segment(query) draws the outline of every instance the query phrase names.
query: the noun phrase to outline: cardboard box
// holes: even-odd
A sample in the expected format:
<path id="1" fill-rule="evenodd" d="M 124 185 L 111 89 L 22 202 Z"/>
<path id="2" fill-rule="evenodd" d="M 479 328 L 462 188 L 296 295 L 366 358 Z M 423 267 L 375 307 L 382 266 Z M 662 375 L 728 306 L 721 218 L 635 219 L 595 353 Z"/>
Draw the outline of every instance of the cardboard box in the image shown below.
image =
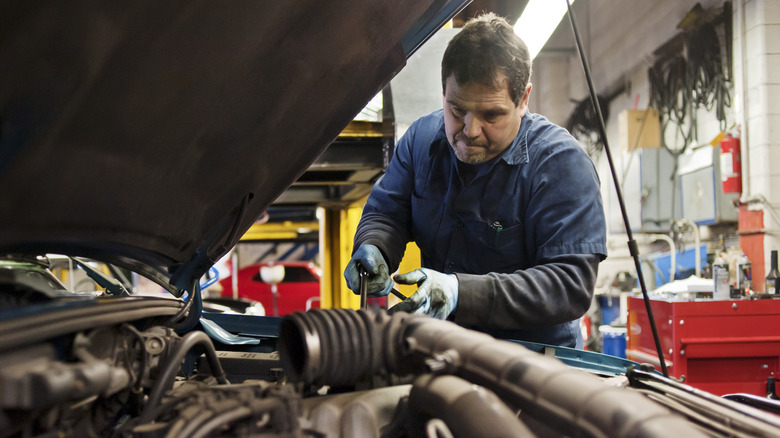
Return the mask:
<path id="1" fill-rule="evenodd" d="M 639 148 L 657 148 L 661 146 L 660 137 L 660 126 L 658 113 L 656 109 L 643 110 L 625 110 L 619 113 L 619 137 L 621 149 L 625 154 Z M 647 120 L 642 127 L 642 121 L 647 113 Z M 636 141 L 636 147 L 633 146 Z"/>

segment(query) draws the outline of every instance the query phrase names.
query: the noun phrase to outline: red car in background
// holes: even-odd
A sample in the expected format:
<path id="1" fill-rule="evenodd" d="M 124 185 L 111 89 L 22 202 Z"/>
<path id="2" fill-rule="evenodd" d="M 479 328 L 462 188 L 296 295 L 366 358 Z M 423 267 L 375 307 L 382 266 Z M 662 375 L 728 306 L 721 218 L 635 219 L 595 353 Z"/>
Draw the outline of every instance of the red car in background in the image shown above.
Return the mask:
<path id="1" fill-rule="evenodd" d="M 320 281 L 321 271 L 314 263 L 302 261 L 279 261 L 257 263 L 241 268 L 238 272 L 237 296 L 261 302 L 269 316 L 281 316 L 298 311 L 305 311 L 311 308 L 319 308 L 320 296 Z M 284 277 L 281 282 L 277 284 L 277 313 L 274 312 L 274 299 L 272 291 L 272 285 L 263 281 L 260 274 L 261 267 L 284 266 Z M 218 281 L 222 287 L 221 295 L 225 297 L 233 297 L 233 277 L 227 277 Z"/>

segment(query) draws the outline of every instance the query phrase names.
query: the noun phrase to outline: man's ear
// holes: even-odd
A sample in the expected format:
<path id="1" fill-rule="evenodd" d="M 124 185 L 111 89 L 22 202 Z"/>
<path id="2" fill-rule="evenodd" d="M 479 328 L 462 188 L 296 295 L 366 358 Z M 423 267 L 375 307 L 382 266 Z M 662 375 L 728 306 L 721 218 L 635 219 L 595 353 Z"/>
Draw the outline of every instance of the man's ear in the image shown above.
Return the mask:
<path id="1" fill-rule="evenodd" d="M 532 83 L 530 82 L 526 85 L 525 91 L 523 96 L 521 99 L 520 105 L 524 107 L 527 107 L 532 87 Z"/>
<path id="2" fill-rule="evenodd" d="M 518 105 L 521 116 L 522 118 L 527 112 L 530 94 L 532 87 L 532 83 L 529 82 L 526 87 L 525 91 Z"/>

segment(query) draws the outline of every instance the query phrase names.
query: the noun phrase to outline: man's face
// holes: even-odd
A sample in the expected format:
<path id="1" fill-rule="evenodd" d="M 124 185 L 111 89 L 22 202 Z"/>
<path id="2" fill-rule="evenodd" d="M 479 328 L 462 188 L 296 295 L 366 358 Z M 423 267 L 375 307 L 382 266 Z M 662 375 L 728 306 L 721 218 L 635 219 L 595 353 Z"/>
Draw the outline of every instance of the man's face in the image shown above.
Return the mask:
<path id="1" fill-rule="evenodd" d="M 502 88 L 497 91 L 491 87 L 476 83 L 459 84 L 451 75 L 446 81 L 446 88 L 443 98 L 445 129 L 449 142 L 459 160 L 469 164 L 479 164 L 488 161 L 502 153 L 513 141 L 519 130 L 522 119 L 526 112 L 531 86 L 529 82 L 519 105 L 515 105 L 510 97 L 507 82 L 502 80 Z"/>

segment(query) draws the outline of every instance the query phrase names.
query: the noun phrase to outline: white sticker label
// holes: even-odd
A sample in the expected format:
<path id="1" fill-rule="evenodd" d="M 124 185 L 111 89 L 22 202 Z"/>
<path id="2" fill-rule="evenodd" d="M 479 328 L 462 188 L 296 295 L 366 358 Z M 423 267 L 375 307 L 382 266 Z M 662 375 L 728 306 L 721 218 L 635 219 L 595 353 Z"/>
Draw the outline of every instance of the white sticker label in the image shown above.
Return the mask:
<path id="1" fill-rule="evenodd" d="M 723 181 L 728 178 L 738 176 L 734 171 L 732 163 L 733 163 L 733 154 L 730 152 L 720 154 L 720 161 L 721 177 Z"/>

